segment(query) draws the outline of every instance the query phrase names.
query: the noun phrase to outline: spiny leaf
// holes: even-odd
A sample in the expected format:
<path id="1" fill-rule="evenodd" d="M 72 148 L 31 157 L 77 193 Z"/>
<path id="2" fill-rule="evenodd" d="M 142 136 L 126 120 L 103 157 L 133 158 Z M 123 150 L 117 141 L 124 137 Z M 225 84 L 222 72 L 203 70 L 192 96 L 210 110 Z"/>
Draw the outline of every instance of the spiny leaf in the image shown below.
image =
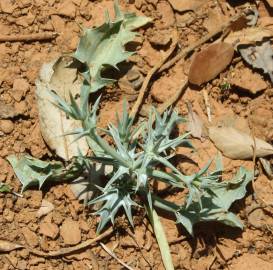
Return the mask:
<path id="1" fill-rule="evenodd" d="M 10 155 L 7 159 L 12 166 L 15 173 L 19 180 L 22 184 L 22 192 L 30 186 L 37 185 L 41 188 L 46 181 L 61 181 L 70 180 L 74 179 L 81 174 L 82 170 L 81 166 L 78 164 L 73 165 L 67 169 L 63 167 L 62 163 L 52 163 L 36 159 L 28 155 L 25 155 L 18 157 L 15 155 Z"/>
<path id="2" fill-rule="evenodd" d="M 190 204 L 182 207 L 179 211 L 176 212 L 177 222 L 182 224 L 187 230 L 191 234 L 193 234 L 193 224 L 204 221 L 217 221 L 233 227 L 238 227 L 242 229 L 243 225 L 239 218 L 228 210 L 233 202 L 240 199 L 244 197 L 246 193 L 246 187 L 249 182 L 253 179 L 253 173 L 241 167 L 237 174 L 233 179 L 229 181 L 219 182 L 218 177 L 212 177 L 211 179 L 205 177 L 204 181 L 205 181 L 203 193 L 204 194 L 200 193 L 200 197 L 198 201 L 192 200 Z M 202 179 L 198 180 L 202 183 Z"/>
<path id="3" fill-rule="evenodd" d="M 105 70 L 108 66 L 118 69 L 117 65 L 121 62 L 125 60 L 134 53 L 125 50 L 124 45 L 133 40 L 137 33 L 131 31 L 151 21 L 148 17 L 137 16 L 132 13 L 127 13 L 123 14 L 120 10 L 117 3 L 115 3 L 115 20 L 111 22 L 108 15 L 106 22 L 102 25 L 93 29 L 85 29 L 84 34 L 81 38 L 77 49 L 74 55 L 74 57 L 87 66 L 87 70 L 83 74 L 85 81 L 82 91 L 94 92 L 111 83 L 115 80 L 107 78 L 101 76 L 101 72 Z"/>

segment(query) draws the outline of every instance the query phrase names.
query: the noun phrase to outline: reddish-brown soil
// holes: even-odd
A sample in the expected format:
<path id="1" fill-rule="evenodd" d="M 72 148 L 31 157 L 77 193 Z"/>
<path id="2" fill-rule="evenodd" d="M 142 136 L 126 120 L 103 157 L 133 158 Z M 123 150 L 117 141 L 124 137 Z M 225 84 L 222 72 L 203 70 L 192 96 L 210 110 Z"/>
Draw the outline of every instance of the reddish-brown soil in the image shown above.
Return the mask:
<path id="1" fill-rule="evenodd" d="M 42 41 L 0 42 L 0 181 L 11 186 L 15 192 L 20 192 L 20 184 L 6 158 L 11 153 L 28 153 L 37 158 L 49 159 L 53 156 L 44 142 L 40 132 L 35 95 L 35 80 L 42 64 L 49 61 L 62 54 L 74 51 L 79 40 L 81 23 L 84 27 L 97 26 L 103 22 L 103 10 L 108 9 L 113 13 L 113 1 L 65 0 L 0 0 L 0 35 L 26 34 L 49 31 L 59 33 L 55 39 Z M 245 227 L 243 231 L 218 224 L 203 224 L 195 227 L 195 239 L 188 236 L 183 228 L 175 225 L 174 221 L 161 217 L 169 240 L 175 269 L 200 270 L 208 269 L 259 270 L 273 269 L 273 208 L 254 209 L 257 204 L 250 184 L 246 198 L 234 204 L 233 210 L 243 220 Z M 97 218 L 90 214 L 87 208 L 77 201 L 66 184 L 53 186 L 49 184 L 41 191 L 35 189 L 24 192 L 22 198 L 12 194 L 0 193 L 0 238 L 47 252 L 74 245 L 96 236 Z M 235 13 L 247 1 L 204 1 L 203 5 L 194 11 L 179 13 L 174 11 L 167 0 L 128 0 L 121 3 L 122 9 L 144 14 L 154 19 L 154 23 L 138 31 L 143 35 L 138 38 L 137 54 L 130 59 L 144 76 L 160 59 L 160 50 L 167 50 L 169 45 L 169 37 L 174 28 L 178 30 L 180 47 L 184 48 L 192 44 Z M 248 84 L 253 73 L 245 71 L 245 64 L 240 60 L 233 63 L 215 79 L 198 90 L 189 87 L 175 106 L 182 116 L 187 114 L 186 101 L 191 101 L 194 111 L 206 122 L 207 116 L 202 89 L 208 90 L 212 117 L 213 121 L 232 113 L 247 120 L 254 134 L 272 144 L 273 138 L 273 90 L 267 77 L 259 76 L 260 84 L 265 85 L 265 89 L 254 95 L 238 87 L 223 90 L 222 85 L 232 78 L 243 78 L 243 83 Z M 135 269 L 163 269 L 160 252 L 150 225 L 142 213 L 137 213 L 135 230 L 131 231 L 122 217 L 117 221 L 115 233 L 111 237 L 104 239 L 103 243 L 115 253 L 117 257 Z M 125 269 L 98 245 L 68 256 L 55 258 L 47 258 L 35 256 L 23 249 L 0 254 L 0 269 L 40 270 L 45 269 Z M 141 112 L 144 116 L 147 104 L 156 106 L 172 96 L 188 73 L 191 59 L 181 60 L 173 67 L 153 79 L 151 89 Z M 133 89 L 122 88 L 121 84 L 105 90 L 100 114 L 100 126 L 106 126 L 109 121 L 114 121 L 114 111 L 122 108 L 121 103 L 124 96 L 133 104 L 136 96 Z M 203 142 L 193 138 L 193 144 L 198 151 L 186 153 L 184 149 L 178 149 L 178 153 L 188 154 L 198 166 L 187 163 L 180 164 L 180 168 L 186 173 L 191 173 L 204 164 L 218 152 L 209 139 L 205 138 Z M 256 193 L 265 203 L 273 205 L 273 182 L 268 179 L 258 163 L 255 184 Z M 252 161 L 241 161 L 224 158 L 225 172 L 227 176 L 233 173 L 241 166 L 252 169 L 253 165 Z M 36 214 L 41 205 L 43 198 L 54 205 L 54 210 L 45 216 L 39 218 Z M 261 18 L 270 18 L 272 11 L 266 1 L 256 1 Z M 172 201 L 180 200 L 183 194 L 165 194 Z"/>

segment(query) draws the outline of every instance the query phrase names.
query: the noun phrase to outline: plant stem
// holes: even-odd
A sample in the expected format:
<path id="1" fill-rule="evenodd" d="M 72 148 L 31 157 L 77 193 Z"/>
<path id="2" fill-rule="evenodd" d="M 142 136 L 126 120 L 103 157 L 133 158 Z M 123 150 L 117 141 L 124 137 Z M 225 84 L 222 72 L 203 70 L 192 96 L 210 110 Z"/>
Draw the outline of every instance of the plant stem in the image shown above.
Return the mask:
<path id="1" fill-rule="evenodd" d="M 158 243 L 162 258 L 163 263 L 166 270 L 174 270 L 174 268 L 171 255 L 169 246 L 164 229 L 156 212 L 155 209 L 151 209 L 147 203 L 145 207 L 148 214 L 148 217 L 152 226 Z"/>

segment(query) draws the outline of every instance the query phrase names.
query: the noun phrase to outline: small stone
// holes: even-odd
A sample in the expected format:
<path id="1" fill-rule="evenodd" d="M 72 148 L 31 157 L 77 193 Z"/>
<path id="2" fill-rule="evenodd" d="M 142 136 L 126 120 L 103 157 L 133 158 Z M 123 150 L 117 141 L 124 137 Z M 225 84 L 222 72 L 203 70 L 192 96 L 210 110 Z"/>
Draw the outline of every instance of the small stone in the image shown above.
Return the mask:
<path id="1" fill-rule="evenodd" d="M 29 83 L 24 79 L 22 79 L 18 78 L 20 79 L 15 79 L 13 83 L 13 90 L 11 92 L 12 97 L 18 102 L 21 101 L 22 97 L 26 94 L 30 87 Z"/>
<path id="2" fill-rule="evenodd" d="M 4 103 L 5 102 L 0 101 L 0 119 L 3 119 L 12 118 L 18 115 L 18 113 L 13 105 Z"/>
<path id="3" fill-rule="evenodd" d="M 3 216 L 6 221 L 11 222 L 14 220 L 14 214 L 15 216 L 14 212 L 6 208 L 3 213 Z"/>
<path id="4" fill-rule="evenodd" d="M 53 27 L 56 32 L 60 33 L 64 32 L 65 28 L 65 22 L 60 16 L 56 15 L 52 15 L 51 18 Z"/>
<path id="5" fill-rule="evenodd" d="M 76 8 L 72 1 L 65 1 L 64 3 L 59 6 L 58 10 L 58 14 L 61 15 L 71 18 L 75 18 L 76 14 Z"/>
<path id="6" fill-rule="evenodd" d="M 50 202 L 44 199 L 43 199 L 40 207 L 36 214 L 37 217 L 39 218 L 43 216 L 48 214 L 49 213 L 54 209 L 54 205 Z"/>
<path id="7" fill-rule="evenodd" d="M 3 13 L 7 13 L 9 14 L 13 13 L 13 12 L 16 8 L 16 4 L 14 4 L 12 3 L 16 1 L 8 0 L 0 0 L 0 7 Z"/>
<path id="8" fill-rule="evenodd" d="M 33 257 L 35 258 L 31 258 L 29 261 L 29 265 L 38 265 L 40 263 L 44 263 L 45 261 L 45 259 L 41 257 Z"/>
<path id="9" fill-rule="evenodd" d="M 57 225 L 53 223 L 52 223 L 45 222 L 40 225 L 40 231 L 39 229 L 40 234 L 42 234 L 49 237 L 49 238 L 54 239 L 58 236 L 59 232 L 59 229 Z"/>
<path id="10" fill-rule="evenodd" d="M 35 247 L 38 246 L 39 242 L 37 235 L 33 232 L 27 227 L 23 227 L 22 230 L 23 235 L 27 244 L 31 247 Z"/>
<path id="11" fill-rule="evenodd" d="M 161 46 L 166 46 L 170 41 L 171 40 L 171 36 L 169 32 L 163 31 L 158 32 L 158 31 L 156 32 L 151 36 L 147 39 L 149 40 L 151 44 Z"/>
<path id="12" fill-rule="evenodd" d="M 17 115 L 21 114 L 25 114 L 27 110 L 27 105 L 26 101 L 23 100 L 23 101 L 17 103 L 17 101 L 14 105 L 15 112 L 13 112 Z"/>
<path id="13" fill-rule="evenodd" d="M 0 120 L 0 130 L 6 134 L 10 134 L 14 129 L 14 125 L 12 121 L 10 120 Z"/>
<path id="14" fill-rule="evenodd" d="M 80 229 L 85 232 L 87 232 L 91 229 L 90 228 L 87 222 L 83 220 L 80 220 L 79 223 Z"/>
<path id="15" fill-rule="evenodd" d="M 256 94 L 266 89 L 267 88 L 267 84 L 264 80 L 262 76 L 256 72 L 252 71 L 250 68 L 246 67 L 242 68 L 237 70 L 239 71 L 235 74 L 235 76 L 230 79 L 230 83 L 253 94 Z"/>
<path id="16" fill-rule="evenodd" d="M 68 218 L 66 219 L 65 219 L 62 225 L 60 230 L 60 234 L 62 237 L 65 244 L 70 245 L 74 245 L 78 244 L 81 240 L 81 233 L 80 229 L 79 224 L 78 222 L 71 219 L 72 218 Z"/>
<path id="17" fill-rule="evenodd" d="M 42 191 L 36 190 L 37 191 L 32 191 L 31 196 L 31 198 L 29 200 L 29 206 L 32 208 L 39 208 L 41 206 L 42 198 Z"/>
<path id="18" fill-rule="evenodd" d="M 160 25 L 158 25 L 158 28 L 162 29 L 166 28 L 166 29 L 174 25 L 175 21 L 175 18 L 174 13 L 170 5 L 167 1 L 162 1 L 157 4 L 157 11 L 161 16 Z"/>

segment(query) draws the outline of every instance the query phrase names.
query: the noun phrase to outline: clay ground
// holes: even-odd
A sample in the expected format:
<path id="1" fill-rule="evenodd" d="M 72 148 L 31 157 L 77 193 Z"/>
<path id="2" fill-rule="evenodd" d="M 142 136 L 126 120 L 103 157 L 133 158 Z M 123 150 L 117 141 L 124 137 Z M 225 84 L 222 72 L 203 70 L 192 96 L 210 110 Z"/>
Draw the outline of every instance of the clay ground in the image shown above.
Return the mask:
<path id="1" fill-rule="evenodd" d="M 11 186 L 15 192 L 20 192 L 21 186 L 6 158 L 11 153 L 28 153 L 37 158 L 49 160 L 54 157 L 44 142 L 40 132 L 35 94 L 35 82 L 41 65 L 64 53 L 73 52 L 76 48 L 81 31 L 79 24 L 88 27 L 100 25 L 103 21 L 103 10 L 108 9 L 113 13 L 112 1 L 65 0 L 0 0 L 0 35 L 13 35 L 43 32 L 58 33 L 52 40 L 9 42 L 0 41 L 0 181 Z M 184 229 L 165 217 L 161 216 L 170 244 L 175 269 L 200 270 L 208 269 L 263 270 L 273 269 L 273 209 L 270 207 L 254 209 L 257 204 L 253 195 L 253 187 L 249 185 L 246 198 L 234 204 L 232 210 L 243 220 L 245 227 L 243 231 L 214 223 L 195 226 L 195 238 L 190 237 Z M 70 246 L 64 239 L 65 234 L 75 235 L 74 244 L 96 237 L 97 218 L 89 214 L 89 210 L 76 200 L 66 183 L 53 186 L 48 184 L 41 192 L 34 188 L 23 193 L 23 198 L 12 194 L 0 193 L 0 239 L 18 243 L 47 252 Z M 153 23 L 139 30 L 137 53 L 131 60 L 145 78 L 146 73 L 160 60 L 160 50 L 167 50 L 173 30 L 177 30 L 179 34 L 178 43 L 181 49 L 190 46 L 246 5 L 246 1 L 207 1 L 197 10 L 186 12 L 175 12 L 167 0 L 129 0 L 120 2 L 123 10 L 130 10 L 153 18 Z M 237 59 L 215 79 L 196 89 L 189 87 L 176 104 L 176 108 L 181 115 L 188 116 L 186 101 L 192 103 L 193 109 L 203 121 L 207 121 L 207 113 L 203 90 L 207 91 L 213 121 L 231 115 L 247 119 L 255 136 L 272 143 L 273 139 L 273 90 L 268 77 L 259 75 L 254 80 L 262 90 L 254 94 L 247 90 L 233 85 L 225 90 L 223 86 L 231 78 L 241 78 L 245 84 L 252 80 L 253 73 L 245 70 L 250 70 L 237 55 Z M 151 228 L 143 213 L 139 212 L 135 222 L 136 226 L 134 232 L 129 229 L 126 220 L 122 215 L 116 225 L 115 233 L 101 241 L 121 260 L 135 269 L 163 269 L 160 252 Z M 52 269 L 124 269 L 117 260 L 113 259 L 99 244 L 71 255 L 54 258 L 47 258 L 30 254 L 25 248 L 5 253 L 0 253 L 0 269 L 28 269 L 33 270 Z M 152 79 L 148 95 L 140 113 L 145 116 L 147 107 L 152 104 L 156 106 L 173 96 L 188 73 L 191 57 L 179 61 L 172 67 Z M 105 126 L 114 119 L 114 111 L 120 111 L 122 101 L 125 96 L 132 105 L 138 93 L 127 87 L 126 82 L 121 81 L 113 87 L 105 90 L 100 115 L 100 125 Z M 199 151 L 186 153 L 195 161 L 195 165 L 185 162 L 179 166 L 186 173 L 190 173 L 201 167 L 218 152 L 206 136 L 203 141 L 193 138 L 193 144 Z M 273 196 L 273 183 L 268 178 L 257 161 L 255 187 L 257 195 L 266 203 L 272 204 Z M 254 162 L 224 158 L 225 172 L 227 176 L 233 174 L 241 165 L 252 170 Z M 261 18 L 272 16 L 272 11 L 266 1 L 249 1 L 257 7 Z M 38 218 L 36 214 L 41 205 L 42 198 L 54 204 L 54 210 L 45 216 Z M 185 194 L 165 192 L 164 196 L 173 201 L 179 201 Z M 178 152 L 185 154 L 184 149 L 179 147 Z M 65 224 L 70 224 L 67 232 Z M 50 223 L 51 227 L 43 225 Z"/>

